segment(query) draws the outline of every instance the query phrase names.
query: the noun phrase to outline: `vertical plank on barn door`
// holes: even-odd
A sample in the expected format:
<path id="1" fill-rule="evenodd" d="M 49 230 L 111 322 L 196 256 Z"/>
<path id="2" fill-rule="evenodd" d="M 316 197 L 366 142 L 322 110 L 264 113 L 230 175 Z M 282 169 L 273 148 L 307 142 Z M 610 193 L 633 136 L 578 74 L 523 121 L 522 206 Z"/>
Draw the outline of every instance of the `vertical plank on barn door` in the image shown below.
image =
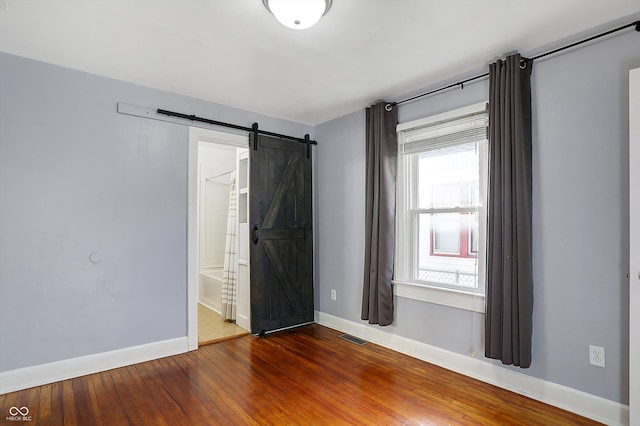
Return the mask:
<path id="1" fill-rule="evenodd" d="M 311 159 L 307 157 L 307 145 L 294 141 L 258 135 L 257 149 L 253 149 L 255 135 L 251 133 L 250 164 L 250 220 L 251 248 L 250 252 L 251 300 L 251 332 L 255 334 L 278 330 L 312 322 L 314 317 L 313 300 L 312 226 Z"/>

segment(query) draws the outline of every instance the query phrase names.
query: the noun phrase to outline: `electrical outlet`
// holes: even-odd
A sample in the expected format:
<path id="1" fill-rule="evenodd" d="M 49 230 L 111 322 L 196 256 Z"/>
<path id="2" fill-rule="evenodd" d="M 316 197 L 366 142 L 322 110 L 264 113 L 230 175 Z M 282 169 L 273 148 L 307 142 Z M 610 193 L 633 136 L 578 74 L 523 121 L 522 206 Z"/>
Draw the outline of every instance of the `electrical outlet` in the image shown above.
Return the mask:
<path id="1" fill-rule="evenodd" d="M 589 360 L 590 364 L 596 366 L 604 368 L 605 366 L 605 348 L 596 346 L 589 345 Z"/>
<path id="2" fill-rule="evenodd" d="M 331 289 L 331 300 L 333 301 L 337 300 L 337 296 L 336 289 Z"/>

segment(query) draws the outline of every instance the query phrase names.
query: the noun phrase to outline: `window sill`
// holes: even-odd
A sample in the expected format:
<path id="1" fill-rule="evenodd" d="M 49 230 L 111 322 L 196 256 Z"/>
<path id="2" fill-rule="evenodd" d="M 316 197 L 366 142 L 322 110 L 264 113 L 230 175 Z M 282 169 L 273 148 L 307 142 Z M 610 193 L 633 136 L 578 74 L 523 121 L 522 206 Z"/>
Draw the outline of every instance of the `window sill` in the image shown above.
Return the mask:
<path id="1" fill-rule="evenodd" d="M 485 313 L 485 296 L 481 294 L 466 291 L 442 288 L 421 284 L 399 281 L 392 281 L 394 288 L 394 295 L 399 297 L 422 301 L 462 309 L 480 313 Z"/>

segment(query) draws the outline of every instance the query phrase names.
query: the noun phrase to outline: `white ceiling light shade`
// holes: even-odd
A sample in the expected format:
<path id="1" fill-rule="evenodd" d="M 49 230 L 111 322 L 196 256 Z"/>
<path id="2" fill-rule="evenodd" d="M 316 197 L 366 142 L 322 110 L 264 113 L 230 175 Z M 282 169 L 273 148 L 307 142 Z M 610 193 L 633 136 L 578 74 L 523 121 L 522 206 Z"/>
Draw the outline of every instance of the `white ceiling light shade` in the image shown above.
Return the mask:
<path id="1" fill-rule="evenodd" d="M 301 30 L 312 26 L 319 21 L 322 16 L 328 12 L 332 4 L 332 0 L 263 0 L 264 7 L 273 14 L 280 23 L 289 28 Z"/>

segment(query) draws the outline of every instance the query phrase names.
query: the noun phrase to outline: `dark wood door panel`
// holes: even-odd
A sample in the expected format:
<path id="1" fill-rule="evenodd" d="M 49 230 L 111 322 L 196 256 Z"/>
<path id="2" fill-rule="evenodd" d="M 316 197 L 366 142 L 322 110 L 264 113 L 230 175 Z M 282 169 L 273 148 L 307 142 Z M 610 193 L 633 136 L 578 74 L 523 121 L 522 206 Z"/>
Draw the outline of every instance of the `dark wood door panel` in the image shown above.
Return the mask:
<path id="1" fill-rule="evenodd" d="M 313 269 L 312 255 L 313 239 L 311 201 L 311 160 L 304 145 L 291 141 L 259 136 L 256 150 L 250 152 L 251 162 L 250 177 L 250 215 L 253 232 L 253 243 L 251 247 L 251 323 L 252 333 L 268 332 L 313 321 Z"/>

